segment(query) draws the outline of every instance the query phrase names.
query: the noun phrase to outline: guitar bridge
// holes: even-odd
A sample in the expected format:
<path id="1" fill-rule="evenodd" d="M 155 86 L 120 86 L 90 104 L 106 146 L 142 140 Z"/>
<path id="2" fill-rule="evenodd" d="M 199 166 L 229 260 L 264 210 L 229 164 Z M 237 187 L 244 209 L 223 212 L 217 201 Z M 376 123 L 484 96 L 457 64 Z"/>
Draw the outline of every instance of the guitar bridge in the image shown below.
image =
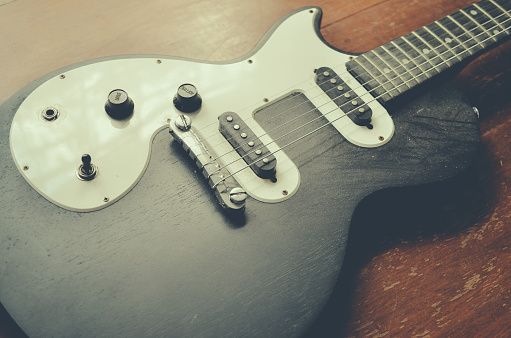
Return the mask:
<path id="1" fill-rule="evenodd" d="M 225 165 L 217 155 L 201 139 L 198 133 L 191 128 L 191 119 L 185 115 L 179 115 L 170 122 L 170 133 L 177 142 L 181 144 L 183 148 L 201 171 L 204 177 L 213 191 L 221 207 L 227 210 L 238 211 L 243 211 L 245 208 L 245 202 L 248 194 L 237 183 L 233 176 L 225 169 Z"/>

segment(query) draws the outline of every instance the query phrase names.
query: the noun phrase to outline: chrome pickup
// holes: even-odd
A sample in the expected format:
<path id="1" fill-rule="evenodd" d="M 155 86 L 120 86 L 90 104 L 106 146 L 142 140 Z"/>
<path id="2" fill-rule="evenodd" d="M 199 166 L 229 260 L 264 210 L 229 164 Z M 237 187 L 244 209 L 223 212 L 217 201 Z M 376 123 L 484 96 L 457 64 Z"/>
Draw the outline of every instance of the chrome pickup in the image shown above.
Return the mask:
<path id="1" fill-rule="evenodd" d="M 170 121 L 170 133 L 176 141 L 180 143 L 184 149 L 202 172 L 222 208 L 229 210 L 244 210 L 247 194 L 237 183 L 233 176 L 225 169 L 225 165 L 213 150 L 208 147 L 206 143 L 202 141 L 198 133 L 191 128 L 191 118 L 186 115 L 180 115 Z"/>

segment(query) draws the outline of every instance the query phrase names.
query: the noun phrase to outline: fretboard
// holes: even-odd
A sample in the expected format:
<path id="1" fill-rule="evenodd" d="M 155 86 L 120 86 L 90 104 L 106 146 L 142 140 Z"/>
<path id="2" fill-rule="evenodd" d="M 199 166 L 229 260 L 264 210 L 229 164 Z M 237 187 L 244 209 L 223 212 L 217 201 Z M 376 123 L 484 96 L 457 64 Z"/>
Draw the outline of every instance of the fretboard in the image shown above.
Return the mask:
<path id="1" fill-rule="evenodd" d="M 507 40 L 511 33 L 511 0 L 483 0 L 404 36 L 396 39 L 368 52 L 360 55 L 346 64 L 348 71 L 376 98 L 383 104 L 389 101 L 412 88 L 466 60 Z"/>

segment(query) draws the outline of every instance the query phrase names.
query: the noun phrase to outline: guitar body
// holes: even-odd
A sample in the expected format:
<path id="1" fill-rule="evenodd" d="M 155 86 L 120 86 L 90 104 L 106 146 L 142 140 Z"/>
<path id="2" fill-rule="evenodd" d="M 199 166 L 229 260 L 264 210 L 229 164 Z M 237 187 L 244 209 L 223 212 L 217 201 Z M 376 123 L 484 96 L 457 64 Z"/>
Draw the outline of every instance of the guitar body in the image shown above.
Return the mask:
<path id="1" fill-rule="evenodd" d="M 147 166 L 129 191 L 107 207 L 91 212 L 69 211 L 50 202 L 28 183 L 12 158 L 9 135 L 12 122 L 19 107 L 45 83 L 82 68 L 120 60 L 115 58 L 104 58 L 74 65 L 52 73 L 22 89 L 0 107 L 0 157 L 3 163 L 0 178 L 2 213 L 0 227 L 0 298 L 7 311 L 29 336 L 295 336 L 303 333 L 319 315 L 339 277 L 352 214 L 360 201 L 373 192 L 390 187 L 424 184 L 446 179 L 465 169 L 472 159 L 479 143 L 478 117 L 464 97 L 453 86 L 434 83 L 388 107 L 395 129 L 391 140 L 377 148 L 355 146 L 330 125 L 285 148 L 284 152 L 299 170 L 300 183 L 293 195 L 277 203 L 267 203 L 248 197 L 245 216 L 235 218 L 223 211 L 205 180 L 180 145 L 169 136 L 167 129 L 154 128 L 148 141 Z M 162 60 L 162 64 L 187 63 L 193 73 L 209 67 L 223 67 L 226 79 L 216 79 L 221 94 L 223 82 L 237 77 L 229 72 L 238 69 L 240 63 L 251 66 L 271 60 L 274 68 L 286 72 L 288 60 L 272 47 L 301 42 L 299 35 L 294 41 L 278 40 L 292 32 L 288 23 L 294 20 L 304 26 L 323 44 L 319 34 L 320 10 L 311 15 L 304 9 L 291 14 L 277 23 L 251 54 L 227 64 L 208 64 L 165 57 L 140 56 L 128 60 Z M 260 81 L 247 81 L 232 86 L 233 96 L 213 97 L 214 82 L 197 77 L 196 81 L 205 103 L 199 115 L 213 123 L 230 105 L 207 109 L 207 100 L 227 103 L 234 97 L 248 106 L 257 102 L 253 92 L 267 85 Z M 324 45 L 327 56 L 316 67 L 327 66 L 332 54 L 346 61 L 350 55 Z M 175 80 L 177 85 L 190 81 L 184 77 Z M 267 81 L 280 81 L 278 76 Z"/>

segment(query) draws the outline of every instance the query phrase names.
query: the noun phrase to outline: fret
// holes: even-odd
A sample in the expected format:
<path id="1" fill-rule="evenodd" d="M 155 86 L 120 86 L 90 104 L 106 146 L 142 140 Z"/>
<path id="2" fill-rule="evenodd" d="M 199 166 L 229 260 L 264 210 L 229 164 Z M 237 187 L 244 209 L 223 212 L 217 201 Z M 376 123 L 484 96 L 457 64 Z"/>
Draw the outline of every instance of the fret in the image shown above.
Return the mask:
<path id="1" fill-rule="evenodd" d="M 403 69 L 403 74 L 409 75 L 409 80 L 408 78 L 404 81 L 409 85 L 414 86 L 420 83 L 428 78 L 418 67 L 404 51 L 398 47 L 394 41 L 391 41 L 382 46 L 387 53 L 392 56 L 396 63 L 400 65 Z M 422 80 L 420 78 L 422 75 Z"/>
<path id="2" fill-rule="evenodd" d="M 382 85 L 378 80 L 378 74 L 374 74 L 370 72 L 368 68 L 372 67 L 364 57 L 364 53 L 356 58 L 346 63 L 346 67 L 350 74 L 353 75 L 358 82 L 375 98 L 381 103 L 383 103 L 392 99 L 392 96 L 386 94 L 386 90 L 382 86 Z"/>
<path id="3" fill-rule="evenodd" d="M 437 56 L 433 59 L 438 62 L 435 66 L 441 70 L 448 69 L 451 65 L 450 59 L 452 56 L 450 51 L 444 46 L 442 42 L 433 35 L 427 31 L 426 27 L 423 27 L 412 33 L 417 37 L 431 50 L 435 52 Z"/>
<path id="4" fill-rule="evenodd" d="M 347 69 L 379 102 L 384 103 L 472 56 L 511 36 L 511 0 L 482 0 L 457 12 L 363 54 L 346 64 Z"/>
<path id="5" fill-rule="evenodd" d="M 353 60 L 355 62 L 354 66 L 347 68 L 356 77 L 358 81 L 362 83 L 364 87 L 370 91 L 373 96 L 381 102 L 388 101 L 399 94 L 399 93 L 394 87 L 392 83 L 387 80 L 378 67 L 375 67 L 367 58 L 368 53 L 365 53 Z"/>
<path id="6" fill-rule="evenodd" d="M 369 52 L 374 55 L 373 62 L 370 57 L 369 60 L 376 67 L 375 62 L 380 65 L 379 71 L 384 75 L 388 82 L 392 83 L 395 89 L 401 93 L 405 91 L 399 87 L 402 87 L 403 81 L 399 79 L 399 75 L 392 66 L 391 66 L 377 53 L 375 48 Z M 381 50 L 381 47 L 376 48 Z"/>
<path id="7" fill-rule="evenodd" d="M 413 75 L 407 71 L 407 69 L 396 59 L 394 55 L 389 52 L 384 45 L 377 48 L 373 51 L 388 67 L 391 72 L 396 75 L 393 80 L 398 84 L 396 88 L 401 92 L 405 91 L 413 86 L 412 82 L 414 81 Z"/>
<path id="8" fill-rule="evenodd" d="M 419 83 L 412 73 L 410 72 L 400 60 L 403 60 L 404 55 L 397 53 L 398 51 L 394 46 L 390 44 L 385 44 L 376 49 L 376 51 L 380 57 L 384 59 L 385 61 L 398 76 L 406 87 L 411 88 Z M 400 86 L 405 90 L 407 89 L 403 86 Z"/>
<path id="9" fill-rule="evenodd" d="M 465 30 L 448 17 L 446 17 L 435 22 L 441 26 L 444 30 L 448 32 L 457 43 L 463 47 L 465 54 L 467 53 L 471 55 L 476 52 L 471 48 L 477 43 L 469 38 L 471 37 L 466 35 Z"/>
<path id="10" fill-rule="evenodd" d="M 402 64 L 410 71 L 411 71 L 415 78 L 422 82 L 426 80 L 431 77 L 423 69 L 427 69 L 423 64 L 426 60 L 402 38 L 398 38 L 390 42 L 397 48 L 397 49 L 401 51 L 403 55 Z"/>
<path id="11" fill-rule="evenodd" d="M 506 28 L 500 24 L 490 13 L 483 8 L 485 4 L 481 3 L 481 6 L 477 3 L 472 6 L 476 9 L 476 10 L 480 12 L 485 16 L 486 20 L 483 24 L 487 30 L 491 35 L 497 35 L 502 32 Z"/>
<path id="12" fill-rule="evenodd" d="M 426 47 L 411 33 L 402 37 L 402 40 L 406 42 L 416 53 L 416 56 L 414 57 L 414 61 L 417 61 L 419 67 L 427 74 L 427 72 L 433 69 L 440 73 L 440 71 L 436 67 L 437 60 L 436 62 L 432 57 L 432 51 Z"/>
<path id="13" fill-rule="evenodd" d="M 457 24 L 463 29 L 465 30 L 465 34 L 467 37 L 467 42 L 470 40 L 475 42 L 474 46 L 470 47 L 473 50 L 478 51 L 484 49 L 488 44 L 487 42 L 485 45 L 484 40 L 488 37 L 486 33 L 480 28 L 462 11 L 462 10 L 447 16 Z"/>
<path id="14" fill-rule="evenodd" d="M 444 29 L 435 22 L 423 28 L 427 31 L 427 32 L 436 38 L 439 42 L 445 49 L 441 54 L 445 54 L 449 63 L 452 64 L 460 61 L 463 59 L 456 50 L 459 50 L 460 52 L 464 51 L 464 48 L 458 44 L 456 42 Z M 442 51 L 441 47 L 436 47 L 441 49 Z"/>
<path id="15" fill-rule="evenodd" d="M 479 10 L 473 5 L 472 5 L 460 11 L 466 16 L 474 23 L 475 23 L 478 28 L 482 29 L 484 38 L 483 42 L 487 43 L 485 46 L 489 45 L 497 40 L 491 32 L 492 29 L 495 25 L 486 15 L 485 13 Z M 476 35 L 476 39 L 480 37 L 479 35 Z"/>
<path id="16" fill-rule="evenodd" d="M 498 7 L 504 12 L 509 12 L 511 11 L 511 3 L 507 0 L 488 0 Z M 509 13 L 507 14 L 509 17 Z"/>
<path id="17" fill-rule="evenodd" d="M 491 1 L 482 1 L 476 5 L 486 12 L 499 27 L 494 28 L 493 32 L 496 37 L 500 39 L 506 37 L 511 34 L 509 30 L 511 27 L 511 17 L 509 14 L 505 13 L 503 8 L 499 6 L 494 2 L 490 0 Z"/>

